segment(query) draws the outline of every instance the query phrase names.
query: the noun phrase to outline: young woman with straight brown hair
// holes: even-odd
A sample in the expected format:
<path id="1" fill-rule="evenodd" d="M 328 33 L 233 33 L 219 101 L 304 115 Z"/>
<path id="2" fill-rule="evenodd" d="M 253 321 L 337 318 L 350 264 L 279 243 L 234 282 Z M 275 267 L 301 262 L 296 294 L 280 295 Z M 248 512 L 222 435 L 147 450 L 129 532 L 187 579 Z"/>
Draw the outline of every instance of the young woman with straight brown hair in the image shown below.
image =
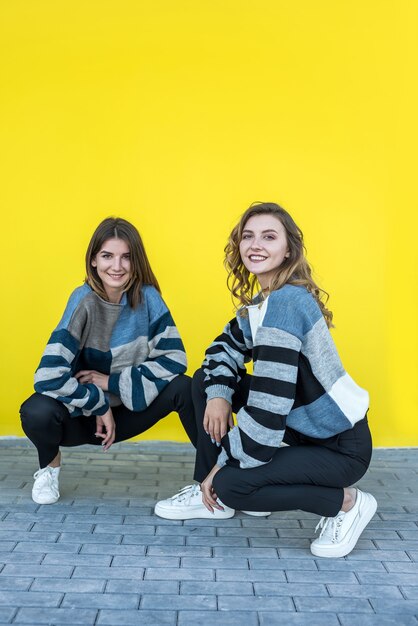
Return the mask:
<path id="1" fill-rule="evenodd" d="M 106 452 L 114 442 L 127 439 L 144 432 L 172 411 L 177 412 L 190 439 L 195 443 L 197 435 L 190 393 L 190 380 L 186 375 L 186 357 L 183 344 L 170 313 L 162 298 L 157 280 L 151 268 L 139 233 L 132 224 L 120 218 L 108 218 L 100 223 L 93 235 L 86 253 L 86 282 L 72 293 L 60 322 L 52 334 L 35 375 L 35 392 L 21 407 L 22 429 L 37 448 L 40 468 L 34 475 L 32 499 L 39 504 L 52 504 L 60 498 L 58 482 L 61 463 L 60 446 L 77 446 L 83 444 L 101 444 Z"/>

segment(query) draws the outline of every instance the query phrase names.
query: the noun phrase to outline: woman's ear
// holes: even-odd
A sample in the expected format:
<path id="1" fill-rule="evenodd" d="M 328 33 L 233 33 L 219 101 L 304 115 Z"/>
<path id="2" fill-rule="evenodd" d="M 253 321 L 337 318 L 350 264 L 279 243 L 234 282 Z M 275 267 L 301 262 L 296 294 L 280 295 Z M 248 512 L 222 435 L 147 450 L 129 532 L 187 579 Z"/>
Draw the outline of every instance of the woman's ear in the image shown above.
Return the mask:
<path id="1" fill-rule="evenodd" d="M 91 266 L 93 267 L 97 267 L 97 263 L 95 259 L 95 256 L 91 261 Z"/>

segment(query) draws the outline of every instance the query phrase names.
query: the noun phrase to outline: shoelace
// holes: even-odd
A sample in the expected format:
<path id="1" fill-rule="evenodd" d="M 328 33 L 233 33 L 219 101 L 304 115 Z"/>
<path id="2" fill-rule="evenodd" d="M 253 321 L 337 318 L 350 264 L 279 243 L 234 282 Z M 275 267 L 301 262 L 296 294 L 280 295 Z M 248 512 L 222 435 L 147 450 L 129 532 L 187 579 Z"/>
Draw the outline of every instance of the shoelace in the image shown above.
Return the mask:
<path id="1" fill-rule="evenodd" d="M 193 484 L 195 485 L 190 485 L 186 486 L 182 489 L 178 493 L 171 497 L 171 501 L 181 502 L 185 501 L 187 505 L 191 498 L 197 494 L 200 490 L 200 486 L 197 484 Z"/>
<path id="2" fill-rule="evenodd" d="M 38 477 L 43 476 L 44 478 L 44 482 L 47 483 L 49 488 L 56 494 L 57 490 L 55 483 L 54 485 L 53 473 L 52 469 L 48 466 L 45 468 L 39 469 L 34 475 L 34 480 L 38 479 Z"/>
<path id="3" fill-rule="evenodd" d="M 340 529 L 343 521 L 344 515 L 338 515 L 335 517 L 322 517 L 318 523 L 315 528 L 315 533 L 318 529 L 322 529 L 319 536 L 320 539 L 327 531 L 331 535 L 333 544 L 338 541 Z"/>

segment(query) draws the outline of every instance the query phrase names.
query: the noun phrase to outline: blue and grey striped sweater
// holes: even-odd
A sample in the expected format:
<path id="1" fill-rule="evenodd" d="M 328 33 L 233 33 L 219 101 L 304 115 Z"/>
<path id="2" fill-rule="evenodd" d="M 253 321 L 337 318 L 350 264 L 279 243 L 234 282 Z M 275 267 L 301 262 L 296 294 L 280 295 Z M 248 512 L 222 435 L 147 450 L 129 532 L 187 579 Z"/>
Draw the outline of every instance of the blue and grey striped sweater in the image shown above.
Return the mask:
<path id="1" fill-rule="evenodd" d="M 104 414 L 110 405 L 124 404 L 129 410 L 138 411 L 145 409 L 174 377 L 186 371 L 186 357 L 184 347 L 170 313 L 157 290 L 149 285 L 143 287 L 141 303 L 134 310 L 130 307 L 125 293 L 120 304 L 113 304 L 102 299 L 85 283 L 72 293 L 60 323 L 52 334 L 35 375 L 35 391 L 50 396 L 63 403 L 72 416 Z M 104 392 L 94 384 L 80 384 L 74 376 L 78 371 L 87 369 L 95 370 L 109 375 L 109 392 Z"/>
<path id="2" fill-rule="evenodd" d="M 332 338 L 317 302 L 305 288 L 289 285 L 271 293 L 263 306 L 263 312 L 256 328 L 251 329 L 251 315 L 244 317 L 239 314 L 225 328 L 223 332 L 208 348 L 203 365 L 207 398 L 222 397 L 232 403 L 232 397 L 239 381 L 245 374 L 245 363 L 253 360 L 253 373 L 247 405 L 241 408 L 237 415 L 237 424 L 222 440 L 223 449 L 218 459 L 218 465 L 230 464 L 246 468 L 259 466 L 269 461 L 282 442 L 286 425 L 301 433 L 316 438 L 327 438 L 350 428 L 365 416 L 368 406 L 368 393 L 357 385 L 344 369 Z"/>

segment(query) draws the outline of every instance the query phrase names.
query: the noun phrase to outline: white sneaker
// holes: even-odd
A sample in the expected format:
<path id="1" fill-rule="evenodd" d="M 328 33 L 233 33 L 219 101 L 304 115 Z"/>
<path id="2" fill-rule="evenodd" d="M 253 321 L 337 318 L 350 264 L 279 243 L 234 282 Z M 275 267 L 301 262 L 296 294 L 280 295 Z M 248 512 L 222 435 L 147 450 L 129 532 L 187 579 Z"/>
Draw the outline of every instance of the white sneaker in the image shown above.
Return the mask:
<path id="1" fill-rule="evenodd" d="M 247 515 L 257 517 L 266 517 L 272 514 L 271 513 L 271 512 L 246 511 L 241 511 L 241 512 Z"/>
<path id="2" fill-rule="evenodd" d="M 32 490 L 32 499 L 38 504 L 53 504 L 60 498 L 58 478 L 59 478 L 60 467 L 55 468 L 48 466 L 47 467 L 38 470 L 34 475 L 35 481 Z"/>
<path id="3" fill-rule="evenodd" d="M 313 555 L 323 557 L 333 558 L 345 556 L 351 552 L 355 546 L 361 534 L 376 512 L 377 507 L 377 503 L 374 497 L 370 494 L 357 489 L 357 496 L 356 501 L 352 509 L 347 512 L 340 512 L 336 517 L 330 518 L 322 517 L 315 530 L 321 529 L 320 536 L 312 542 L 310 548 Z"/>
<path id="4" fill-rule="evenodd" d="M 154 510 L 155 514 L 165 519 L 178 520 L 183 520 L 199 518 L 212 519 L 226 519 L 231 518 L 235 515 L 235 510 L 223 505 L 218 499 L 218 503 L 225 509 L 222 511 L 215 508 L 212 514 L 204 505 L 202 499 L 202 493 L 198 484 L 185 486 L 179 493 L 168 499 L 159 501 L 155 506 Z"/>

